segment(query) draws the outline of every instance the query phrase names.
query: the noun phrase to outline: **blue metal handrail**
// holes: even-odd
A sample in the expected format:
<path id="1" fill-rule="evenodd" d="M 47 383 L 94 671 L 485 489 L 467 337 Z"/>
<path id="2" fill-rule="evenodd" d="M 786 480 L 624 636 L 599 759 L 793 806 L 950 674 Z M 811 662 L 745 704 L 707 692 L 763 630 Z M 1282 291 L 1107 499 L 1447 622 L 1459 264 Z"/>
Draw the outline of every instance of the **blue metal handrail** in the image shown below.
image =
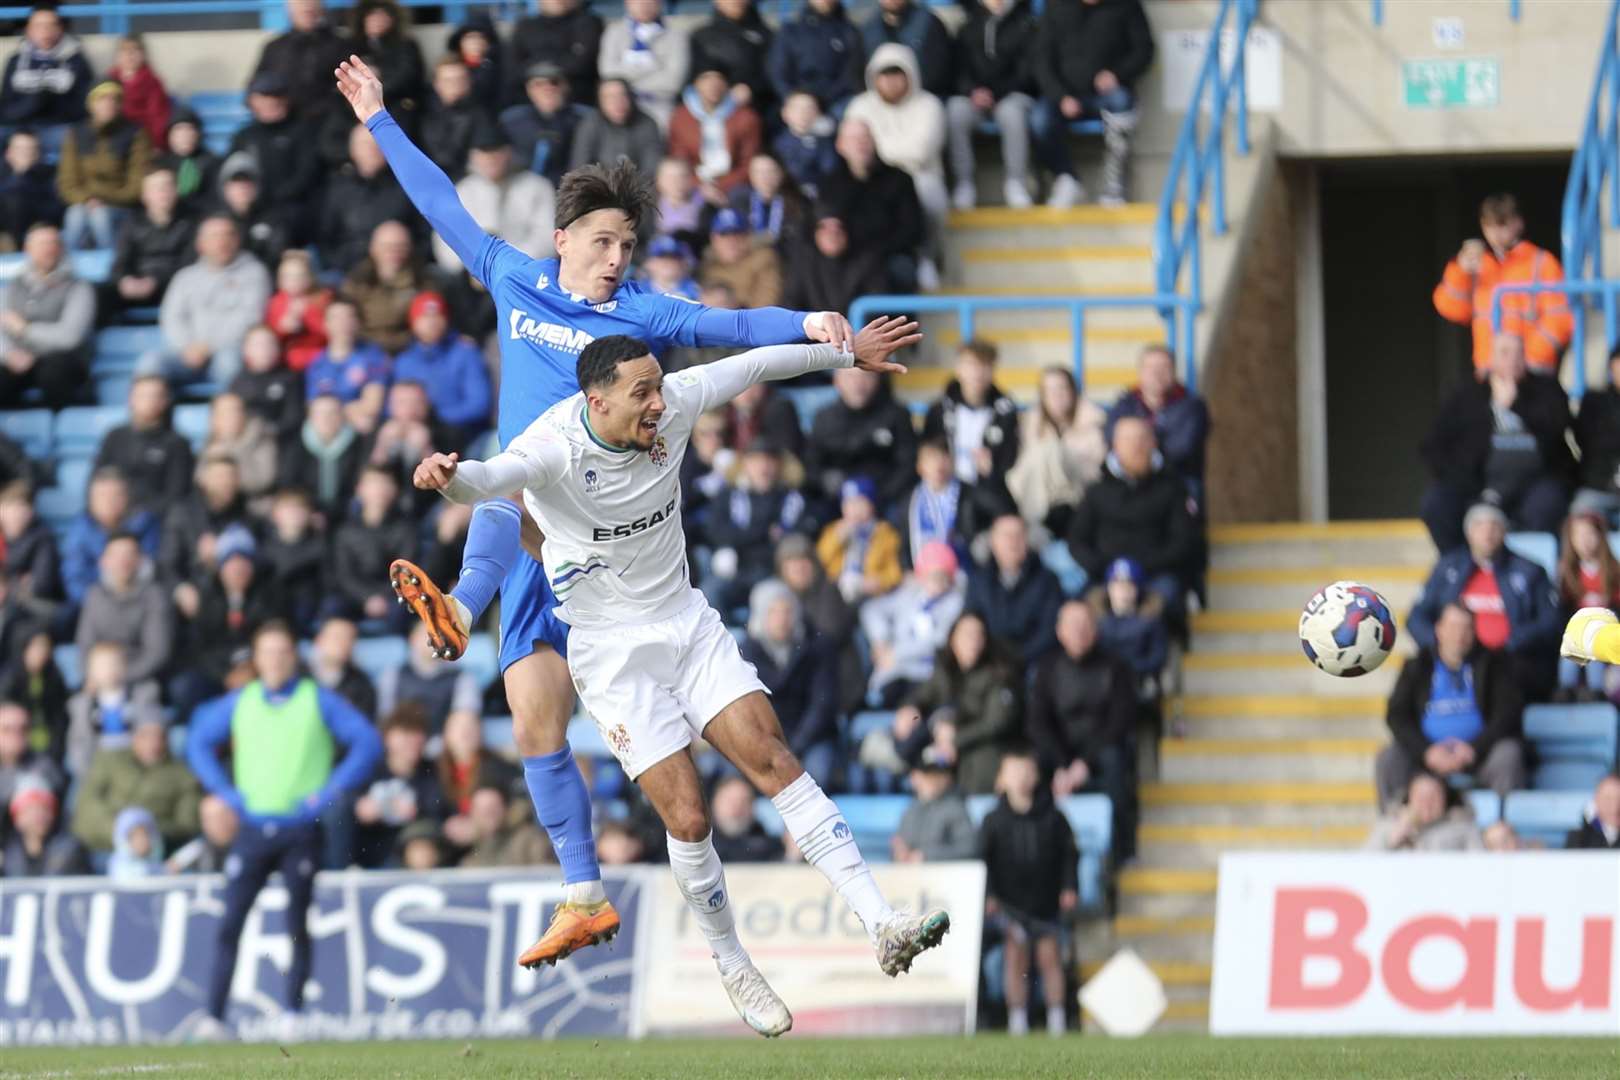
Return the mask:
<path id="1" fill-rule="evenodd" d="M 1559 293 L 1580 301 L 1579 305 L 1571 302 L 1571 309 L 1575 316 L 1572 342 L 1584 343 L 1583 318 L 1586 297 L 1599 296 L 1603 302 L 1607 323 L 1612 326 L 1611 314 L 1620 302 L 1620 279 L 1574 279 L 1560 282 L 1512 283 L 1498 285 L 1493 288 L 1490 304 L 1490 317 L 1493 333 L 1501 331 L 1505 296 L 1515 294 L 1533 296 L 1549 293 Z M 1575 360 L 1573 365 L 1571 396 L 1577 399 L 1584 395 L 1587 385 L 1584 351 L 1572 343 Z M 1606 340 L 1606 349 L 1613 350 L 1617 343 L 1612 335 Z"/>
<path id="2" fill-rule="evenodd" d="M 1240 155 L 1249 153 L 1245 75 L 1245 43 L 1258 9 L 1258 0 L 1221 0 L 1171 161 L 1168 177 L 1161 194 L 1155 229 L 1154 254 L 1155 278 L 1159 294 L 1191 299 L 1195 310 L 1202 300 L 1202 264 L 1200 244 L 1200 210 L 1208 188 L 1212 223 L 1216 236 L 1226 233 L 1224 149 L 1228 107 L 1235 113 L 1235 146 Z M 1195 328 L 1191 317 L 1177 321 L 1176 350 L 1191 370 L 1193 362 Z M 1232 64 L 1223 72 L 1220 57 L 1222 36 L 1230 27 L 1236 42 Z M 1187 291 L 1181 292 L 1180 279 L 1184 263 L 1189 270 Z M 1207 105 L 1209 129 L 1201 134 L 1200 122 Z M 1165 319 L 1172 322 L 1172 313 L 1166 308 Z M 1178 227 L 1177 208 L 1182 210 Z"/>
<path id="3" fill-rule="evenodd" d="M 1605 276 L 1602 247 L 1603 219 L 1603 190 L 1606 182 L 1610 193 L 1610 224 L 1620 224 L 1620 134 L 1615 127 L 1620 120 L 1620 50 L 1617 46 L 1617 22 L 1620 18 L 1620 0 L 1611 0 L 1593 88 L 1580 138 L 1570 168 L 1562 209 L 1561 228 L 1563 270 L 1570 283 L 1602 284 Z M 1585 389 L 1586 296 L 1600 295 L 1603 302 L 1605 346 L 1612 349 L 1620 337 L 1620 308 L 1614 291 L 1606 289 L 1568 290 L 1578 301 L 1573 307 L 1574 323 L 1571 348 L 1575 358 L 1574 393 L 1578 396 Z M 1493 321 L 1500 304 L 1493 301 Z"/>
<path id="4" fill-rule="evenodd" d="M 102 33 L 127 33 L 131 17 L 233 14 L 258 14 L 262 28 L 281 29 L 288 25 L 284 0 L 110 0 L 106 3 L 66 3 L 56 9 L 67 19 L 97 19 Z M 404 7 L 438 7 L 443 9 L 449 22 L 461 23 L 471 9 L 492 7 L 486 0 L 397 0 Z M 33 8 L 25 5 L 0 5 L 0 20 L 24 20 Z M 326 7 L 331 10 L 356 6 L 359 0 L 327 0 Z"/>
<path id="5" fill-rule="evenodd" d="M 1370 0 L 1371 8 L 1371 20 L 1374 26 L 1382 26 L 1384 19 L 1384 5 L 1383 0 Z M 1509 16 L 1512 22 L 1519 22 L 1521 14 L 1521 0 L 1508 0 Z"/>
<path id="6" fill-rule="evenodd" d="M 963 342 L 975 337 L 977 313 L 982 310 L 1018 310 L 1063 309 L 1069 311 L 1075 381 L 1084 389 L 1084 330 L 1086 312 L 1095 309 L 1145 308 L 1158 312 L 1171 322 L 1172 340 L 1177 325 L 1191 325 L 1200 305 L 1196 298 L 1172 293 L 1159 293 L 1139 296 L 1046 296 L 1016 297 L 973 295 L 955 296 L 870 295 L 856 299 L 849 312 L 850 321 L 858 327 L 879 314 L 911 314 L 953 312 L 957 315 L 960 338 Z M 1179 354 L 1183 365 L 1183 379 L 1190 392 L 1196 388 L 1196 368 L 1191 349 Z"/>

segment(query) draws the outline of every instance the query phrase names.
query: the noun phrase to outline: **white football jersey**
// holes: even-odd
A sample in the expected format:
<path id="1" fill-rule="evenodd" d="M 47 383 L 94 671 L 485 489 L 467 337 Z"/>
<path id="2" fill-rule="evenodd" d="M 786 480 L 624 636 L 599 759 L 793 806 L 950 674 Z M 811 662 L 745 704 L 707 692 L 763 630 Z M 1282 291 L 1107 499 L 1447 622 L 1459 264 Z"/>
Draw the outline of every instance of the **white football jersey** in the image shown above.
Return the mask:
<path id="1" fill-rule="evenodd" d="M 830 345 L 769 347 L 671 374 L 663 380 L 664 409 L 653 446 L 647 451 L 618 449 L 599 440 L 589 427 L 585 395 L 581 392 L 552 406 L 490 462 L 463 462 L 446 495 L 460 502 L 522 487 L 527 508 L 544 533 L 543 564 L 559 605 L 557 614 L 570 625 L 591 628 L 658 621 L 676 614 L 690 602 L 691 589 L 681 510 L 680 465 L 697 418 L 755 382 L 850 364 L 853 358 Z"/>

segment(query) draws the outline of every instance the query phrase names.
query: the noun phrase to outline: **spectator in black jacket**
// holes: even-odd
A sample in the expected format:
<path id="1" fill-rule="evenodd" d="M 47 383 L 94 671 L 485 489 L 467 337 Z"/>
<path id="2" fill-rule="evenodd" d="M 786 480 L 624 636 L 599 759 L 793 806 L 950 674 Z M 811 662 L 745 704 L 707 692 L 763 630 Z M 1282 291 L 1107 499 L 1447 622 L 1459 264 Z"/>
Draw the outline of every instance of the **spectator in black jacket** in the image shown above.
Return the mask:
<path id="1" fill-rule="evenodd" d="M 154 157 L 154 167 L 174 173 L 181 215 L 196 218 L 217 196 L 220 158 L 207 149 L 202 140 L 202 124 L 196 112 L 185 105 L 175 105 L 172 111 L 167 131 L 167 151 Z"/>
<path id="2" fill-rule="evenodd" d="M 495 122 L 473 96 L 471 75 L 464 63 L 456 55 L 445 55 L 435 64 L 432 82 L 433 92 L 426 105 L 420 125 L 419 141 L 422 149 L 453 181 L 459 181 L 467 172 L 473 142 L 483 126 Z"/>
<path id="3" fill-rule="evenodd" d="M 756 440 L 765 439 L 775 444 L 779 451 L 803 462 L 804 438 L 795 407 L 785 394 L 778 391 L 770 381 L 752 385 L 737 395 L 725 409 L 730 446 L 745 452 Z M 802 476 L 796 476 L 792 482 L 796 486 L 802 483 Z M 795 470 L 801 467 L 797 461 L 791 465 Z M 843 310 L 810 308 L 805 310 Z"/>
<path id="4" fill-rule="evenodd" d="M 845 601 L 836 584 L 827 578 L 815 553 L 811 539 L 801 534 L 789 534 L 777 546 L 775 556 L 776 574 L 794 593 L 798 600 L 810 640 L 822 651 L 834 657 L 839 712 L 848 713 L 857 710 L 863 699 L 868 674 L 853 641 L 858 621 L 857 611 Z"/>
<path id="5" fill-rule="evenodd" d="M 918 253 L 924 242 L 923 213 L 910 175 L 877 159 L 871 129 L 861 120 L 847 120 L 839 126 L 836 145 L 840 162 L 823 180 L 820 189 L 821 214 L 832 213 L 844 221 L 852 241 L 859 246 L 873 245 L 883 252 L 889 287 L 903 293 L 916 290 Z"/>
<path id="6" fill-rule="evenodd" d="M 378 226 L 387 221 L 398 221 L 412 228 L 415 240 L 423 242 L 422 220 L 394 176 L 374 138 L 364 125 L 354 125 L 348 139 L 350 162 L 328 181 L 318 233 L 318 242 L 323 265 L 336 269 L 351 270 L 366 258 L 373 233 Z"/>
<path id="7" fill-rule="evenodd" d="M 292 370 L 284 365 L 279 337 L 269 327 L 261 325 L 248 331 L 242 343 L 242 371 L 228 384 L 228 391 L 240 397 L 250 414 L 259 418 L 274 432 L 277 443 L 283 450 L 296 440 L 304 418 L 304 385 L 302 372 Z"/>
<path id="8" fill-rule="evenodd" d="M 39 471 L 25 448 L 3 432 L 0 432 L 0 488 L 20 480 L 30 484 L 34 481 Z"/>
<path id="9" fill-rule="evenodd" d="M 196 599 L 194 588 L 189 599 L 184 595 L 190 583 L 211 573 L 216 565 L 215 545 L 222 531 L 232 525 L 243 525 L 252 534 L 257 524 L 249 513 L 241 488 L 239 470 L 234 459 L 224 455 L 204 457 L 196 473 L 196 491 L 171 504 L 164 518 L 157 566 L 159 579 L 174 588 L 176 602 L 187 617 L 194 615 Z"/>
<path id="10" fill-rule="evenodd" d="M 282 86 L 296 117 L 314 124 L 332 112 L 347 108 L 337 90 L 333 72 L 349 56 L 355 43 L 346 40 L 329 22 L 321 0 L 287 0 L 289 30 L 266 43 L 249 82 L 249 92 L 264 76 L 274 76 Z"/>
<path id="11" fill-rule="evenodd" d="M 266 197 L 254 155 L 244 151 L 231 154 L 219 168 L 218 201 L 208 217 L 219 213 L 229 217 L 237 227 L 241 247 L 267 268 L 276 266 L 291 243 L 288 214 L 282 209 L 273 207 Z"/>
<path id="12" fill-rule="evenodd" d="M 253 677 L 249 661 L 251 639 L 262 625 L 281 616 L 280 598 L 257 570 L 257 542 L 247 526 L 233 523 L 220 531 L 213 547 L 215 564 L 210 572 L 193 581 L 197 597 L 194 612 L 181 611 L 187 616 L 181 627 L 185 660 L 170 683 L 170 698 L 179 716 L 186 716 L 201 702 L 244 684 Z"/>
<path id="13" fill-rule="evenodd" d="M 436 770 L 424 755 L 429 732 L 427 712 L 418 704 L 409 701 L 398 706 L 379 724 L 383 741 L 383 756 L 371 781 L 354 805 L 354 817 L 357 822 L 355 862 L 366 868 L 381 868 L 393 853 L 399 832 L 415 820 L 442 823 L 449 815 Z"/>
<path id="14" fill-rule="evenodd" d="M 909 47 L 917 57 L 923 90 L 943 100 L 954 90 L 952 42 L 944 23 L 926 5 L 910 0 L 879 0 L 877 9 L 860 28 L 864 51 L 867 61 L 881 44 L 896 43 Z"/>
<path id="15" fill-rule="evenodd" d="M 348 616 L 368 620 L 389 620 L 403 627 L 403 610 L 396 606 L 388 578 L 388 565 L 396 558 L 415 559 L 417 539 L 414 523 L 398 515 L 399 484 L 391 467 L 366 465 L 361 471 L 355 489 L 355 512 L 338 526 L 334 535 L 331 565 L 335 608 Z"/>
<path id="16" fill-rule="evenodd" d="M 977 483 L 991 479 L 1004 483 L 1007 473 L 1017 460 L 1019 445 L 1017 404 L 994 384 L 995 365 L 999 355 L 995 345 L 977 338 L 961 344 L 957 352 L 955 376 L 925 416 L 923 437 L 943 437 L 951 448 L 956 477 L 964 483 Z"/>
<path id="17" fill-rule="evenodd" d="M 818 213 L 809 244 L 802 241 L 786 246 L 784 305 L 795 310 L 848 311 L 853 301 L 863 295 L 884 293 L 888 287 L 883 251 L 874 246 L 853 247 L 846 222 L 834 212 Z"/>
<path id="18" fill-rule="evenodd" d="M 526 101 L 500 112 L 499 123 L 512 143 L 514 164 L 545 177 L 556 187 L 569 163 L 572 137 L 584 111 L 572 103 L 569 85 L 559 66 L 542 60 L 532 65 L 525 73 Z"/>
<path id="19" fill-rule="evenodd" d="M 716 782 L 710 801 L 713 849 L 723 863 L 776 862 L 783 858 L 783 846 L 780 840 L 766 832 L 754 813 L 754 791 L 750 784 L 739 776 L 727 776 Z"/>
<path id="20" fill-rule="evenodd" d="M 537 0 L 538 13 L 519 19 L 512 29 L 508 46 L 514 73 L 523 73 L 536 63 L 546 62 L 558 66 L 579 100 L 594 100 L 598 75 L 597 64 L 603 25 L 603 20 L 579 0 Z M 504 100 L 513 104 L 523 98 L 523 87 L 513 84 Z"/>
<path id="21" fill-rule="evenodd" d="M 771 575 L 774 547 L 789 531 L 811 531 L 815 524 L 807 517 L 805 497 L 783 480 L 782 448 L 774 438 L 766 436 L 754 440 L 741 454 L 740 471 L 734 483 L 720 491 L 710 509 L 703 530 L 708 545 L 713 548 L 710 573 L 701 587 L 717 610 L 726 613 L 744 603 L 755 586 Z"/>
<path id="22" fill-rule="evenodd" d="M 279 602 L 283 615 L 302 636 L 312 631 L 327 588 L 327 545 L 315 519 L 313 502 L 308 493 L 297 488 L 283 488 L 272 497 L 269 515 L 270 527 L 259 549 L 260 576 L 268 583 Z"/>
<path id="23" fill-rule="evenodd" d="M 823 648 L 811 634 L 795 592 L 782 581 L 771 579 L 759 582 L 750 594 L 747 636 L 741 647 L 742 656 L 753 666 L 770 694 L 788 745 L 818 784 L 829 784 L 839 768 L 838 681 L 836 656 Z"/>
<path id="24" fill-rule="evenodd" d="M 190 444 L 172 428 L 170 414 L 171 397 L 166 380 L 156 374 L 139 377 L 131 383 L 128 398 L 129 423 L 114 428 L 106 434 L 97 452 L 94 468 L 116 467 L 128 481 L 136 506 L 162 516 L 173 503 L 186 495 L 191 487 L 194 460 Z"/>
<path id="25" fill-rule="evenodd" d="M 1610 850 L 1620 849 L 1620 773 L 1611 772 L 1600 779 L 1593 795 L 1593 816 L 1578 828 L 1570 831 L 1566 837 L 1564 848 L 1576 850 L 1587 849 Z"/>
<path id="26" fill-rule="evenodd" d="M 918 482 L 909 495 L 890 513 L 894 523 L 903 535 L 902 564 L 910 569 L 927 543 L 938 540 L 952 547 L 962 565 L 972 563 L 977 542 L 989 531 L 993 522 L 1002 515 L 1016 513 L 1016 506 L 1005 486 L 993 476 L 976 483 L 963 483 L 954 476 L 950 451 L 942 436 L 926 436 L 918 442 L 917 459 Z"/>
<path id="27" fill-rule="evenodd" d="M 691 32 L 689 73 L 695 75 L 706 70 L 715 69 L 725 72 L 731 83 L 731 96 L 738 106 L 751 106 L 762 118 L 772 115 L 776 107 L 775 96 L 766 68 L 774 36 L 752 0 L 715 0 L 713 17 Z"/>
<path id="28" fill-rule="evenodd" d="M 195 222 L 178 214 L 178 196 L 174 174 L 166 169 L 154 169 L 143 178 L 141 186 L 141 210 L 128 220 L 121 232 L 110 274 L 119 301 L 126 306 L 157 305 L 175 272 L 194 259 Z"/>
<path id="29" fill-rule="evenodd" d="M 836 499 L 846 478 L 865 476 L 876 484 L 879 504 L 891 505 L 909 489 L 915 465 L 916 435 L 907 409 L 895 401 L 881 376 L 852 368 L 836 371 L 832 379 L 839 398 L 822 408 L 814 417 L 807 445 L 812 482 L 823 498 Z"/>
<path id="30" fill-rule="evenodd" d="M 821 183 L 836 167 L 838 159 L 833 137 L 834 125 L 832 118 L 824 115 L 814 95 L 801 89 L 790 94 L 781 109 L 782 128 L 770 142 L 770 148 L 788 175 L 806 198 L 813 200 L 819 197 Z"/>
<path id="31" fill-rule="evenodd" d="M 1610 383 L 1601 389 L 1589 388 L 1581 401 L 1573 426 L 1576 443 L 1580 453 L 1579 486 L 1570 508 L 1570 512 L 1594 511 L 1602 515 L 1611 530 L 1620 524 L 1620 348 L 1609 356 Z"/>
<path id="32" fill-rule="evenodd" d="M 0 616 L 0 621 L 14 628 L 24 619 L 48 623 L 56 613 L 64 597 L 61 575 L 59 546 L 55 535 L 47 524 L 37 516 L 32 487 L 27 479 L 13 479 L 0 487 L 0 574 L 8 584 L 0 585 L 0 606 L 13 614 Z M 4 665 L 9 656 L 8 650 L 0 646 L 0 666 Z M 8 630 L 0 630 L 0 640 L 7 636 Z"/>
<path id="33" fill-rule="evenodd" d="M 1036 48 L 1036 19 L 1027 0 L 970 0 L 964 5 L 966 20 L 956 36 L 955 85 L 946 103 L 950 161 L 954 183 L 952 201 L 957 210 L 972 209 L 977 203 L 973 138 L 979 121 L 992 118 L 1000 133 L 1005 176 L 1003 192 L 1007 206 L 1020 208 L 1032 205 L 1029 165 L 1033 78 L 1029 58 Z"/>
<path id="34" fill-rule="evenodd" d="M 1105 125 L 1102 204 L 1119 205 L 1126 200 L 1131 136 L 1138 118 L 1134 86 L 1152 62 L 1155 47 L 1141 0 L 1052 0 L 1041 15 L 1033 63 L 1041 96 L 1030 119 L 1037 153 L 1054 177 L 1047 205 L 1066 208 L 1083 199 L 1085 192 L 1075 175 L 1068 143 L 1068 124 L 1087 116 L 1099 116 Z"/>
<path id="35" fill-rule="evenodd" d="M 1463 545 L 1462 520 L 1469 507 L 1483 499 L 1503 508 L 1515 528 L 1557 533 L 1566 514 L 1575 467 L 1565 436 L 1571 424 L 1568 397 L 1555 379 L 1527 374 L 1521 339 L 1506 333 L 1495 336 L 1488 369 L 1481 382 L 1465 381 L 1443 405 L 1420 450 L 1435 480 L 1423 496 L 1421 515 L 1437 547 L 1443 554 Z"/>
<path id="36" fill-rule="evenodd" d="M 1082 601 L 1069 600 L 1060 608 L 1055 629 L 1059 648 L 1049 653 L 1036 669 L 1028 695 L 1028 733 L 1050 778 L 1053 794 L 1060 798 L 1081 791 L 1100 791 L 1109 795 L 1113 804 L 1113 844 L 1117 860 L 1123 861 L 1135 852 L 1134 727 L 1138 707 L 1134 675 L 1128 667 L 1100 647 L 1097 620 L 1093 610 Z"/>
<path id="37" fill-rule="evenodd" d="M 226 158 L 245 151 L 258 168 L 258 204 L 285 233 L 292 244 L 303 243 L 314 220 L 310 203 L 318 188 L 322 165 L 316 149 L 314 124 L 294 119 L 286 77 L 268 72 L 255 77 L 249 88 L 248 105 L 254 119 L 234 135 Z M 331 69 L 326 73 L 327 94 L 333 94 Z"/>
<path id="38" fill-rule="evenodd" d="M 840 0 L 808 0 L 797 17 L 783 25 L 773 42 L 767 60 L 767 74 L 777 98 L 784 101 L 795 91 L 804 90 L 814 95 L 823 111 L 841 114 L 843 106 L 851 97 L 865 89 L 864 74 L 866 51 L 860 32 L 849 19 Z"/>
<path id="39" fill-rule="evenodd" d="M 80 40 L 66 33 L 63 20 L 53 4 L 38 3 L 29 13 L 18 48 L 10 57 L 0 78 L 0 124 L 8 127 L 27 126 L 41 136 L 46 153 L 55 155 L 71 125 L 85 117 L 87 96 L 93 77 Z"/>
<path id="40" fill-rule="evenodd" d="M 977 854 L 986 866 L 986 917 L 1004 936 L 1004 964 L 1009 1034 L 1028 1034 L 1028 980 L 1032 958 L 1041 980 L 1049 1035 L 1065 1031 L 1066 976 L 1061 954 L 1062 919 L 1078 905 L 1078 851 L 1071 827 L 1040 783 L 1040 771 L 1034 753 L 1022 748 L 1003 755 L 996 786 L 1002 798 L 980 826 Z"/>
<path id="41" fill-rule="evenodd" d="M 390 110 L 396 119 L 413 130 L 427 92 L 425 66 L 420 48 L 409 32 L 409 15 L 395 0 L 362 0 L 354 9 L 351 18 L 349 48 L 367 63 L 382 82 Z"/>
<path id="42" fill-rule="evenodd" d="M 983 616 L 991 636 L 1017 648 L 1025 665 L 1034 665 L 1056 646 L 1056 622 L 1062 595 L 1058 580 L 1029 548 L 1027 524 L 1014 512 L 997 517 L 989 531 L 990 563 L 970 569 L 966 609 Z"/>
<path id="43" fill-rule="evenodd" d="M 1435 646 L 1404 664 L 1388 703 L 1387 720 L 1393 742 L 1377 754 L 1375 773 L 1381 808 L 1386 811 L 1402 801 L 1413 774 L 1425 770 L 1443 778 L 1459 772 L 1470 775 L 1502 796 L 1525 785 L 1525 765 L 1520 735 L 1524 701 L 1508 657 L 1477 646 L 1473 615 L 1459 603 L 1447 604 L 1434 626 Z"/>
<path id="44" fill-rule="evenodd" d="M 345 418 L 342 402 L 335 395 L 323 394 L 308 401 L 307 417 L 296 438 L 283 448 L 280 477 L 282 485 L 299 488 L 310 493 L 319 512 L 330 526 L 344 519 L 365 455 L 365 441 Z"/>
<path id="45" fill-rule="evenodd" d="M 6 142 L 3 167 L 0 171 L 0 234 L 10 239 L 13 248 L 20 248 L 28 229 L 37 222 L 60 226 L 65 210 L 57 193 L 54 168 L 41 160 L 40 137 L 29 129 L 14 131 Z"/>
<path id="46" fill-rule="evenodd" d="M 322 686 L 339 694 L 351 703 L 369 719 L 375 719 L 377 711 L 377 691 L 369 675 L 353 662 L 353 651 L 358 638 L 358 629 L 352 621 L 334 616 L 324 620 L 313 638 L 307 663 L 311 676 Z"/>
<path id="47" fill-rule="evenodd" d="M 1186 586 L 1182 576 L 1196 539 L 1184 482 L 1164 468 L 1150 423 L 1140 418 L 1124 418 L 1115 425 L 1113 447 L 1102 475 L 1072 516 L 1068 542 L 1075 560 L 1086 573 L 1090 584 L 1102 583 L 1107 566 L 1118 557 L 1132 558 L 1146 575 L 1145 588 L 1161 597 L 1170 613 L 1181 611 Z"/>

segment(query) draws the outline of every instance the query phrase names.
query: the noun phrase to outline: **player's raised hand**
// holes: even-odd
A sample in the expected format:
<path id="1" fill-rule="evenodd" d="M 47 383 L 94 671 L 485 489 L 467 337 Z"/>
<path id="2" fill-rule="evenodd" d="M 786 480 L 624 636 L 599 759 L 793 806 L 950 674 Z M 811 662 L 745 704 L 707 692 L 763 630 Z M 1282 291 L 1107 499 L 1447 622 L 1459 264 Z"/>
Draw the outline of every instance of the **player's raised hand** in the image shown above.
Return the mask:
<path id="1" fill-rule="evenodd" d="M 383 110 L 383 87 L 380 80 L 360 57 L 352 54 L 348 60 L 341 63 L 335 72 L 339 90 L 349 103 L 359 121 L 364 124 L 376 113 Z"/>
<path id="2" fill-rule="evenodd" d="M 818 312 L 807 328 L 808 334 L 812 341 L 832 344 L 847 352 L 853 351 L 855 332 L 845 316 L 836 312 Z"/>
<path id="3" fill-rule="evenodd" d="M 870 322 L 854 336 L 855 367 L 870 371 L 904 373 L 908 369 L 903 365 L 891 362 L 887 359 L 897 351 L 920 342 L 924 336 L 919 332 L 918 323 L 904 316 L 883 316 Z"/>
<path id="4" fill-rule="evenodd" d="M 414 486 L 419 489 L 442 491 L 450 484 L 457 470 L 458 454 L 433 453 L 427 456 L 416 468 L 413 475 Z"/>

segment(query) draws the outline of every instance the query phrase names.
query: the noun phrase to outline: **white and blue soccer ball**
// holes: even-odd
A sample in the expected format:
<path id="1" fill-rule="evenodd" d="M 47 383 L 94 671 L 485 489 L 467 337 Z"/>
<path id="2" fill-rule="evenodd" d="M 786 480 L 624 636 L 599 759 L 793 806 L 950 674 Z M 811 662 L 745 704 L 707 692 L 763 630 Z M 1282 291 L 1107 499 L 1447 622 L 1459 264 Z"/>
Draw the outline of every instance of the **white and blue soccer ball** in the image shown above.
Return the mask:
<path id="1" fill-rule="evenodd" d="M 1378 668 L 1388 656 L 1397 638 L 1396 625 L 1385 598 L 1372 588 L 1352 581 L 1337 581 L 1318 591 L 1305 606 L 1299 622 L 1299 634 L 1304 654 L 1322 671 L 1334 676 L 1351 677 L 1364 675 Z"/>

